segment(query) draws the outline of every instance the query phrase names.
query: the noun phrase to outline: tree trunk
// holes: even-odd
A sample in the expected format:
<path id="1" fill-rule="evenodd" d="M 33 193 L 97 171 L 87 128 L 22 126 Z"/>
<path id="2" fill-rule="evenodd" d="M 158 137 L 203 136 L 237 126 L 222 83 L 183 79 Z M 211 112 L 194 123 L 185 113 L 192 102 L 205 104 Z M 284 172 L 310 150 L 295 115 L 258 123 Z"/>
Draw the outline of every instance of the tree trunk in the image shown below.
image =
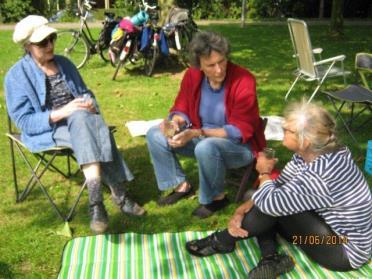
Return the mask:
<path id="1" fill-rule="evenodd" d="M 223 0 L 222 3 L 222 4 L 224 8 L 224 16 L 227 17 L 228 15 L 228 13 L 230 9 L 230 1 L 226 0 Z"/>
<path id="2" fill-rule="evenodd" d="M 343 8 L 344 0 L 333 0 L 332 2 L 331 21 L 330 32 L 332 36 L 338 37 L 342 35 L 343 33 Z"/>
<path id="3" fill-rule="evenodd" d="M 247 2 L 246 0 L 242 0 L 242 6 L 241 21 L 241 27 L 244 27 L 245 26 L 246 12 L 246 2 Z"/>
<path id="4" fill-rule="evenodd" d="M 325 0 L 320 0 L 319 7 L 319 19 L 323 19 L 324 15 L 324 4 Z"/>

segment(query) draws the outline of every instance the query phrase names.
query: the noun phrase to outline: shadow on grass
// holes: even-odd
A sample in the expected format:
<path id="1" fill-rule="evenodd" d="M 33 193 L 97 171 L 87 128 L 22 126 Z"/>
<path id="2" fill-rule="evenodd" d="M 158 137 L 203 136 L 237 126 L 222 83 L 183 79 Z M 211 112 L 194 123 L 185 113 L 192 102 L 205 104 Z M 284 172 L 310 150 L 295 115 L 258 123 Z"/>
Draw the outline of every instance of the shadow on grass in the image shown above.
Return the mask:
<path id="1" fill-rule="evenodd" d="M 182 75 L 186 68 L 184 64 L 180 62 L 177 56 L 173 55 L 168 56 L 160 55 L 157 60 L 152 74 L 149 78 L 153 77 L 166 76 L 175 76 Z M 115 81 L 120 82 L 126 76 L 134 77 L 141 76 L 146 76 L 144 72 L 144 68 L 140 60 L 137 64 L 128 64 L 120 69 L 117 77 Z"/>
<path id="2" fill-rule="evenodd" d="M 13 273 L 11 269 L 11 266 L 9 264 L 2 262 L 0 262 L 0 278 L 4 278 L 11 279 L 15 278 Z"/>
<path id="3" fill-rule="evenodd" d="M 135 176 L 134 180 L 125 184 L 131 197 L 146 208 L 147 212 L 146 216 L 138 217 L 123 215 L 118 208 L 110 199 L 110 192 L 106 186 L 104 192 L 104 201 L 109 214 L 110 223 L 108 233 L 120 233 L 129 231 L 149 233 L 172 230 L 179 231 L 189 230 L 191 226 L 205 226 L 205 230 L 212 224 L 223 222 L 223 216 L 230 216 L 226 212 L 232 213 L 236 205 L 232 202 L 230 206 L 206 221 L 191 216 L 192 211 L 199 205 L 197 194 L 174 205 L 166 207 L 159 207 L 156 202 L 161 194 L 157 187 L 153 167 L 150 160 L 146 145 L 139 145 L 134 148 L 128 148 L 120 151 L 125 158 Z M 50 231 L 61 224 L 62 220 L 58 217 L 43 193 L 36 187 L 25 201 L 3 211 L 7 214 L 21 216 L 27 221 L 29 225 Z M 69 179 L 61 179 L 58 174 L 51 173 L 46 178 L 45 186 L 62 212 L 66 213 L 73 204 L 84 178 L 81 173 L 77 176 Z M 88 198 L 87 191 L 85 191 L 77 207 L 70 226 L 77 229 L 77 233 L 81 235 L 80 228 L 85 227 L 83 234 L 89 231 Z M 198 191 L 198 168 L 195 159 L 179 156 L 181 164 L 193 188 Z M 233 202 L 237 189 L 236 187 L 227 185 L 226 189 L 229 199 Z M 192 218 L 192 222 L 184 222 L 186 218 Z"/>

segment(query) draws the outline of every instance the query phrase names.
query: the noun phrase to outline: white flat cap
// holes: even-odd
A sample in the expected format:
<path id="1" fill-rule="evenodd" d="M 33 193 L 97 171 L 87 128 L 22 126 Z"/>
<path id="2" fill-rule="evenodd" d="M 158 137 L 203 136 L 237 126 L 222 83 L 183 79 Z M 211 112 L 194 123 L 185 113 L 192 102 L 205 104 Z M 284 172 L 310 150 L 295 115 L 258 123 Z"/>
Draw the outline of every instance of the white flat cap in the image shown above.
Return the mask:
<path id="1" fill-rule="evenodd" d="M 57 32 L 57 30 L 47 25 L 49 21 L 44 17 L 36 15 L 29 15 L 17 23 L 14 30 L 13 37 L 13 42 L 20 44 L 24 44 L 28 42 L 35 43 L 40 42 L 51 34 Z"/>

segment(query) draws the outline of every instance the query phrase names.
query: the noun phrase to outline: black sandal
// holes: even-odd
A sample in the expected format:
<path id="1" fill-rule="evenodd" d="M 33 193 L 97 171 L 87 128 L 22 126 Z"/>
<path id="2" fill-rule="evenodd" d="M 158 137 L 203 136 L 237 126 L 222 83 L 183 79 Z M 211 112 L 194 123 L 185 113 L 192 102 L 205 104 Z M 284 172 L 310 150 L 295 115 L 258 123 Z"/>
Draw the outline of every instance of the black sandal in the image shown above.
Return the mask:
<path id="1" fill-rule="evenodd" d="M 158 205 L 161 206 L 171 205 L 174 204 L 180 200 L 187 197 L 193 193 L 193 190 L 191 186 L 190 189 L 188 191 L 184 192 L 180 192 L 172 191 L 171 193 L 164 197 L 161 197 L 157 202 Z"/>
<path id="2" fill-rule="evenodd" d="M 200 219 L 206 218 L 212 215 L 217 211 L 222 209 L 228 205 L 229 201 L 227 197 L 225 196 L 223 199 L 219 200 L 215 200 L 211 203 L 210 204 L 202 205 L 195 209 L 192 213 L 192 215 L 197 217 L 202 218 Z"/>
<path id="3" fill-rule="evenodd" d="M 290 271 L 294 268 L 294 263 L 292 259 L 288 255 L 275 253 L 275 254 L 264 257 L 259 261 L 258 265 L 249 272 L 249 278 L 254 279 L 266 278 L 269 279 L 274 279 L 281 275 L 281 274 L 286 273 Z"/>
<path id="4" fill-rule="evenodd" d="M 223 254 L 233 252 L 235 248 L 235 246 L 227 246 L 229 245 L 223 243 L 217 239 L 216 234 L 218 232 L 216 232 L 203 239 L 195 240 L 193 240 L 186 243 L 186 248 L 189 253 L 195 256 L 202 257 L 209 256 L 214 254 L 219 253 Z"/>

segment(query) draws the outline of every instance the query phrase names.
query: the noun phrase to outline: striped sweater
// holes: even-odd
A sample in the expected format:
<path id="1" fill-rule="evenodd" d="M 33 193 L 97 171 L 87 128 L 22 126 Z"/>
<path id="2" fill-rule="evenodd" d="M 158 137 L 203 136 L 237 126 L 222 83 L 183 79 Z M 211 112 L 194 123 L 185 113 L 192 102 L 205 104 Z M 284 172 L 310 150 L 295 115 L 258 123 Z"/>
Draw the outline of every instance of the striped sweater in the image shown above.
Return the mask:
<path id="1" fill-rule="evenodd" d="M 319 214 L 337 235 L 347 237 L 348 243 L 344 244 L 351 266 L 356 269 L 368 261 L 371 257 L 372 235 L 372 205 L 371 192 L 363 175 L 353 161 L 350 152 L 346 147 L 338 151 L 318 156 L 313 162 L 307 163 L 296 153 L 287 164 L 279 177 L 273 181 L 269 180 L 263 183 L 260 189 L 252 197 L 256 205 L 263 213 L 274 216 L 283 216 L 313 210 Z"/>

